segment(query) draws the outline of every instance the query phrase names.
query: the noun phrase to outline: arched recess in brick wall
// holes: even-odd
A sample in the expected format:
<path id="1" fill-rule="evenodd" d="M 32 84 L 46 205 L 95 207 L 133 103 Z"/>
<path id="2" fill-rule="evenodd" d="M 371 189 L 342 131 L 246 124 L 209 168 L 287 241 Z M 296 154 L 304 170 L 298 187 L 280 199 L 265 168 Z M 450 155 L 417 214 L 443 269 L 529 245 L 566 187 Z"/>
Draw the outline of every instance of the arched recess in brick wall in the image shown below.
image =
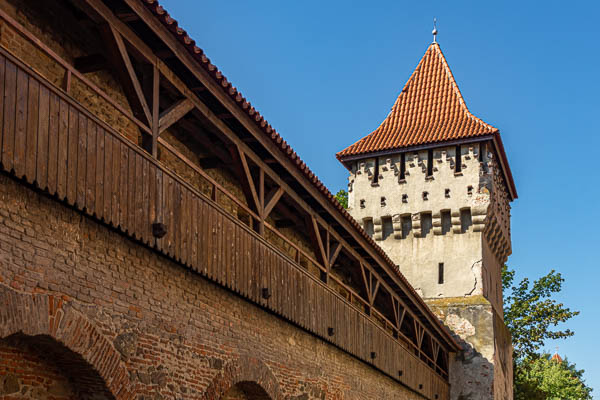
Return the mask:
<path id="1" fill-rule="evenodd" d="M 221 398 L 221 400 L 271 400 L 271 398 L 265 390 L 261 386 L 254 382 L 239 382 L 228 390 Z"/>
<path id="2" fill-rule="evenodd" d="M 36 352 L 47 352 L 49 356 L 53 357 L 58 367 L 69 375 L 69 380 L 73 381 L 75 385 L 89 383 L 102 387 L 106 394 L 117 400 L 129 399 L 133 396 L 128 374 L 118 353 L 111 342 L 81 313 L 74 309 L 70 300 L 62 297 L 48 294 L 28 294 L 18 292 L 0 284 L 0 337 L 5 343 L 21 345 Z"/>
<path id="3" fill-rule="evenodd" d="M 21 334 L 15 334 L 0 340 L 0 395 L 13 396 L 27 398 L 61 400 L 81 399 L 86 400 L 111 400 L 115 399 L 106 386 L 105 381 L 89 363 L 51 337 L 46 335 L 29 336 Z"/>
<path id="4" fill-rule="evenodd" d="M 261 361 L 255 358 L 249 357 L 241 357 L 228 363 L 217 375 L 213 380 L 202 397 L 202 400 L 213 400 L 217 399 L 236 400 L 244 399 L 253 400 L 283 400 L 279 384 L 276 378 L 269 368 Z M 245 398 L 239 395 L 244 394 Z"/>

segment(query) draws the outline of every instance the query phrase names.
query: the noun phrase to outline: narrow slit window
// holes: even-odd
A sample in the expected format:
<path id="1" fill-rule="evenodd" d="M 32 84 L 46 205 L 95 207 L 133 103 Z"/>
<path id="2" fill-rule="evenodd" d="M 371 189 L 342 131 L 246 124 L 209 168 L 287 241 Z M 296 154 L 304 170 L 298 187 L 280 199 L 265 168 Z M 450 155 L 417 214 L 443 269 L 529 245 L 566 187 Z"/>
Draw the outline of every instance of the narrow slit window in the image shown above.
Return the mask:
<path id="1" fill-rule="evenodd" d="M 452 224 L 451 221 L 451 214 L 450 210 L 441 211 L 441 213 L 442 235 L 446 234 L 446 233 L 450 232 Z"/>
<path id="2" fill-rule="evenodd" d="M 406 173 L 406 160 L 405 153 L 401 153 L 400 158 L 400 179 L 403 180 L 405 179 Z"/>
<path id="3" fill-rule="evenodd" d="M 377 157 L 375 158 L 374 175 L 372 180 L 372 184 L 376 184 L 378 183 L 379 175 L 379 158 Z"/>
<path id="4" fill-rule="evenodd" d="M 460 173 L 462 170 L 462 162 L 461 147 L 462 146 L 458 145 L 456 147 L 456 157 L 455 173 Z"/>
<path id="5" fill-rule="evenodd" d="M 439 263 L 438 266 L 438 284 L 443 284 L 444 282 L 444 263 Z"/>
<path id="6" fill-rule="evenodd" d="M 428 151 L 427 160 L 427 176 L 430 177 L 433 175 L 433 149 L 429 149 Z"/>

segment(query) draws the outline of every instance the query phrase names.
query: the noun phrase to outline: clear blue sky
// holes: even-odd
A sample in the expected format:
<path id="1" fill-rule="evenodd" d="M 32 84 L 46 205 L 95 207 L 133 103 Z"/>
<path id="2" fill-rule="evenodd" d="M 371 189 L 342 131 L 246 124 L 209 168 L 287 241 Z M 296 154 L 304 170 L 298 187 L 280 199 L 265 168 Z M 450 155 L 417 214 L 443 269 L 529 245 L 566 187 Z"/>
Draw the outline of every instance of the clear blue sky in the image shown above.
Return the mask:
<path id="1" fill-rule="evenodd" d="M 218 67 L 284 137 L 333 192 L 346 187 L 347 174 L 333 154 L 374 130 L 387 114 L 399 92 L 431 41 L 432 17 L 438 17 L 439 41 L 471 112 L 501 130 L 520 198 L 513 203 L 512 222 L 513 254 L 507 263 L 518 271 L 518 277 L 538 277 L 553 268 L 561 272 L 566 280 L 559 300 L 582 314 L 567 324 L 577 335 L 557 344 L 547 343 L 548 352 L 560 345 L 559 352 L 586 370 L 585 378 L 600 399 L 600 367 L 598 346 L 600 322 L 600 206 L 600 179 L 597 172 L 600 148 L 600 63 L 599 26 L 600 2 L 450 1 L 239 1 L 161 0 L 163 4 Z"/>

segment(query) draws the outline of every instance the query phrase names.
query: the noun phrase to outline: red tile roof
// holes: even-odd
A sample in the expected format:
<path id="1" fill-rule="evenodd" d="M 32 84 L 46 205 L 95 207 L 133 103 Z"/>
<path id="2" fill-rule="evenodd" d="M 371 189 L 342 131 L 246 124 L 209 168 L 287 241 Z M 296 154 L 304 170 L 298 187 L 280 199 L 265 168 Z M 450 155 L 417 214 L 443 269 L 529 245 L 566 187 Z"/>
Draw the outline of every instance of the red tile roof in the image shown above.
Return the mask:
<path id="1" fill-rule="evenodd" d="M 337 154 L 338 159 L 356 155 L 394 149 L 493 134 L 499 130 L 472 115 L 467 107 L 440 47 L 438 43 L 432 43 L 405 85 L 387 117 L 375 131 Z"/>
<path id="2" fill-rule="evenodd" d="M 556 362 L 558 363 L 562 363 L 563 361 L 563 360 L 559 354 L 557 353 L 555 353 L 551 358 L 551 360 Z"/>
<path id="3" fill-rule="evenodd" d="M 335 155 L 341 161 L 376 153 L 405 148 L 487 136 L 492 139 L 499 155 L 502 169 L 512 198 L 517 198 L 516 188 L 498 129 L 475 117 L 468 109 L 456 82 L 438 43 L 431 43 L 415 70 L 405 85 L 388 115 L 378 128 L 370 134 Z"/>

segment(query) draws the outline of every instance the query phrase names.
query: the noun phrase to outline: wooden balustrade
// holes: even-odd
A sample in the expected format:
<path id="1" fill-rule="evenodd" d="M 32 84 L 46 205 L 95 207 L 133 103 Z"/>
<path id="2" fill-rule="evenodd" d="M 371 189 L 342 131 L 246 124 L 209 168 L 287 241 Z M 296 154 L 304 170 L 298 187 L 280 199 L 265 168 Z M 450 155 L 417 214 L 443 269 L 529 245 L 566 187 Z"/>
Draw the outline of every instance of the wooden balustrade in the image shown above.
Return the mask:
<path id="1" fill-rule="evenodd" d="M 4 49 L 0 49 L 0 128 L 0 162 L 2 169 L 28 181 L 82 211 L 116 228 L 220 284 L 317 335 L 379 369 L 429 398 L 448 399 L 447 372 L 422 350 L 421 344 L 402 333 L 399 326 L 373 307 L 373 300 L 365 299 L 354 290 L 330 273 L 330 267 L 320 262 L 266 221 L 263 211 L 255 211 L 223 187 L 201 168 L 179 152 L 163 138 L 156 136 L 155 141 L 176 156 L 211 185 L 211 196 L 205 196 L 154 158 L 155 148 L 149 153 L 117 132 L 71 98 L 69 92 L 71 77 L 75 77 L 150 136 L 157 130 L 139 120 L 7 15 L 0 9 L 0 17 L 64 68 L 67 83 L 60 87 L 53 85 Z M 248 226 L 226 212 L 215 200 L 223 194 L 253 220 Z M 261 234 L 266 228 L 295 250 L 295 257 L 285 254 L 267 241 Z M 300 256 L 305 257 L 327 276 L 325 282 L 309 273 L 299 264 Z M 166 227 L 166 236 L 157 240 L 152 234 L 152 224 L 161 221 Z M 344 298 L 331 287 L 330 281 L 344 288 L 351 298 Z M 252 229 L 254 223 L 261 224 L 261 233 Z M 413 314 L 416 329 L 424 329 Z M 334 328 L 335 335 L 328 335 L 328 328 Z M 439 344 L 430 335 L 430 339 L 439 350 Z M 269 288 L 270 296 L 264 296 L 264 288 Z"/>

